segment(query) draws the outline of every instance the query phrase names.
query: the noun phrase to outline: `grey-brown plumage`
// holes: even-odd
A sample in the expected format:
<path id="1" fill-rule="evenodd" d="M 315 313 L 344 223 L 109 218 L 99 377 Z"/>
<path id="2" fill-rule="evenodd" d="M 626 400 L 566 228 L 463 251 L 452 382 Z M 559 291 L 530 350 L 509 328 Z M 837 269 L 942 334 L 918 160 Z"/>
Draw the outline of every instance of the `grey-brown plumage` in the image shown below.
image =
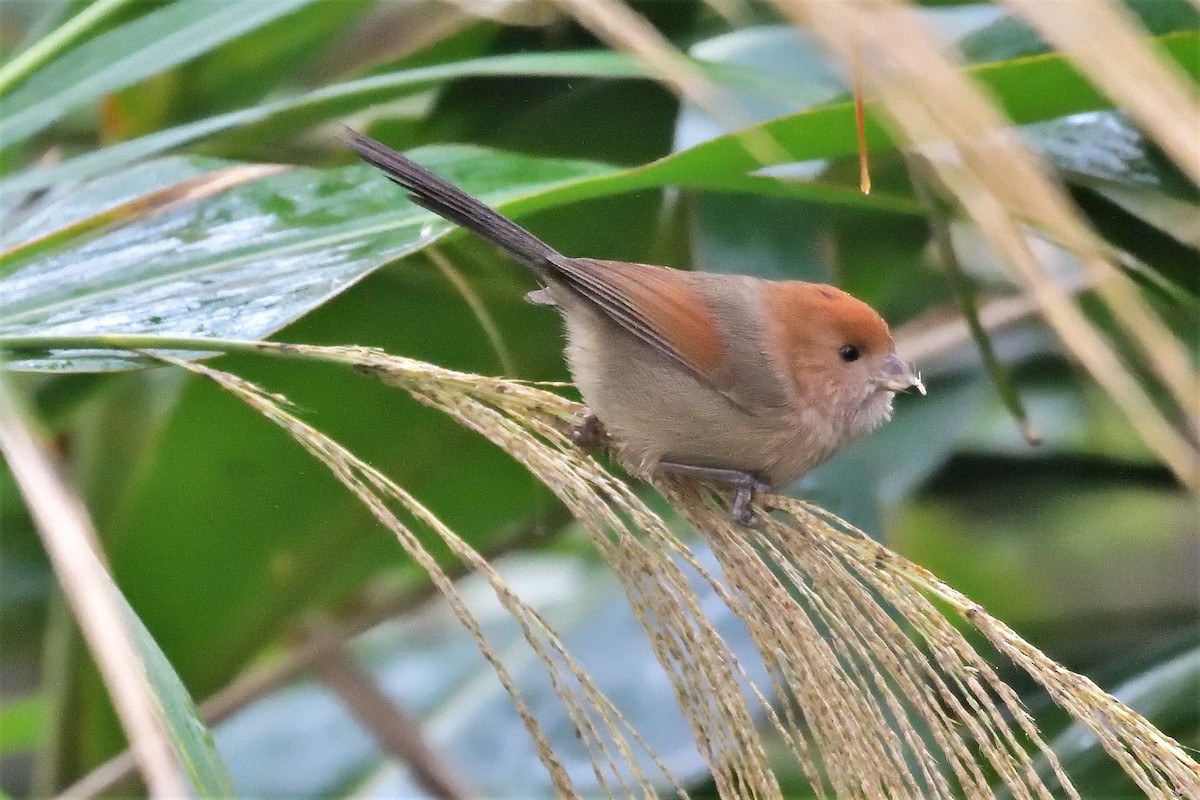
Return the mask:
<path id="1" fill-rule="evenodd" d="M 567 325 L 567 363 L 586 403 L 607 430 L 623 463 L 640 475 L 663 469 L 730 483 L 736 487 L 735 518 L 748 522 L 750 494 L 769 486 L 782 486 L 825 460 L 840 446 L 889 418 L 893 393 L 922 384 L 897 356 L 886 323 L 868 306 L 835 287 L 796 281 L 767 281 L 746 276 L 693 273 L 649 265 L 564 256 L 514 222 L 404 156 L 366 136 L 350 131 L 346 144 L 408 192 L 415 203 L 486 238 L 532 268 L 546 285 L 530 299 L 559 309 Z"/>

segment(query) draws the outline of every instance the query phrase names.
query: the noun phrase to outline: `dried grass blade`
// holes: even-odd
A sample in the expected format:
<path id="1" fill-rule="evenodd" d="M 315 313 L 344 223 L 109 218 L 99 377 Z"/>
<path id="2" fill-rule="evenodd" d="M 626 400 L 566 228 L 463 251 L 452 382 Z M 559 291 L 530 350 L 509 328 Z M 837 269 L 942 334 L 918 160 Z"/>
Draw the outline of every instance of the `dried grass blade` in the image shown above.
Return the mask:
<path id="1" fill-rule="evenodd" d="M 122 603 L 96 549 L 97 540 L 94 527 L 82 503 L 64 486 L 51 460 L 36 443 L 5 383 L 0 381 L 0 450 L 29 508 L 59 582 L 95 661 L 129 741 L 133 756 L 141 770 L 153 798 L 183 798 L 192 796 L 175 756 L 161 707 L 155 698 Z"/>
<path id="2" fill-rule="evenodd" d="M 1149 36 L 1127 10 L 1112 0 L 1074 0 L 1068 3 L 1047 3 L 1042 0 L 1002 0 L 1006 5 L 1029 22 L 1051 43 L 1071 58 L 1075 65 L 1116 103 L 1128 110 L 1130 114 L 1196 184 L 1200 185 L 1200 149 L 1197 145 L 1197 133 L 1200 129 L 1200 95 L 1182 71 L 1156 54 L 1147 43 Z"/>
<path id="3" fill-rule="evenodd" d="M 1134 429 L 1187 487 L 1200 488 L 1200 453 L 1172 424 L 1107 340 L 1048 274 L 1028 246 L 1027 227 L 1039 231 L 1075 254 L 1091 276 L 1094 287 L 1185 409 L 1195 400 L 1184 392 L 1196 383 L 1184 345 L 1160 325 L 1144 324 L 1155 315 L 1133 286 L 1106 257 L 1107 249 L 1083 221 L 1049 172 L 1020 141 L 994 105 L 957 69 L 910 6 L 898 0 L 850 0 L 835 4 L 817 0 L 773 0 L 777 6 L 799 24 L 810 25 L 845 65 L 861 54 L 863 81 L 887 112 L 890 122 L 907 142 L 926 144 L 925 153 L 944 190 L 951 192 L 1002 258 L 1016 271 L 1060 338 L 1120 407 Z"/>

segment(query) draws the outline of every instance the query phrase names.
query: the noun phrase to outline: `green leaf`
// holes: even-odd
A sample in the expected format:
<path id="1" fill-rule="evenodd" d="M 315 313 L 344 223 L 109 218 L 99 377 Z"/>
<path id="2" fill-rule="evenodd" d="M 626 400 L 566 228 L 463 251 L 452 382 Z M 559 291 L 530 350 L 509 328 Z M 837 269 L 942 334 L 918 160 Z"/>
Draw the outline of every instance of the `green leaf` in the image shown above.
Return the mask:
<path id="1" fill-rule="evenodd" d="M 21 82 L 45 64 L 71 48 L 79 41 L 95 34 L 110 16 L 128 4 L 131 0 L 97 0 L 55 28 L 55 23 L 68 9 L 70 4 L 51 0 L 44 4 L 46 10 L 28 31 L 30 47 L 20 49 L 18 53 L 0 68 L 0 97 L 7 93 L 12 86 Z"/>
<path id="2" fill-rule="evenodd" d="M 45 67 L 3 99 L 4 114 L 0 122 L 0 150 L 10 146 L 50 126 L 70 110 L 187 61 L 223 43 L 287 14 L 314 0 L 217 0 L 180 0 L 89 41 Z"/>
<path id="3" fill-rule="evenodd" d="M 170 663 L 132 608 L 126 605 L 127 619 L 143 661 L 149 681 L 159 704 L 175 754 L 185 775 L 190 781 L 198 797 L 235 797 L 236 792 L 226 765 L 216 749 L 210 732 L 201 719 L 192 699 Z"/>
<path id="4" fill-rule="evenodd" d="M 32 695 L 8 702 L 0 707 L 0 757 L 35 749 L 44 743 L 49 729 L 47 717 L 47 707 L 46 698 L 41 695 Z"/>
<path id="5" fill-rule="evenodd" d="M 965 38 L 962 44 L 963 54 L 972 61 L 997 61 L 1045 54 L 1052 50 L 1027 22 L 1018 18 L 1006 17 Z M 1194 30 L 1200 26 L 1200 17 L 1186 0 L 1125 0 L 1123 5 L 1134 13 L 1144 28 L 1154 36 L 1180 31 Z"/>
<path id="6" fill-rule="evenodd" d="M 1073 187 L 1077 202 L 1106 239 L 1144 264 L 1146 269 L 1155 273 L 1149 283 L 1177 300 L 1200 293 L 1200 256 L 1200 192 L 1137 128 L 1122 110 L 1090 112 L 1028 126 L 1021 132 L 1062 174 L 1064 179 Z M 1133 277 L 1147 279 L 1150 273 L 1140 270 Z"/>
<path id="7" fill-rule="evenodd" d="M 1021 133 L 1072 182 L 1155 191 L 1174 198 L 1196 203 L 1197 189 L 1178 168 L 1165 158 L 1137 128 L 1123 111 L 1095 111 L 1026 126 Z"/>
<path id="8" fill-rule="evenodd" d="M 58 165 L 34 167 L 0 181 L 0 196 L 16 195 L 110 172 L 127 164 L 222 133 L 238 131 L 240 138 L 257 134 L 264 142 L 290 135 L 322 121 L 333 119 L 376 104 L 389 102 L 441 83 L 473 77 L 554 77 L 632 79 L 653 77 L 651 73 L 628 55 L 604 51 L 526 53 L 486 57 L 395 71 L 324 87 L 317 90 L 182 125 L 68 159 Z M 762 93 L 777 93 L 781 87 L 780 80 L 768 80 L 754 72 L 716 65 L 709 68 L 710 77 L 719 82 L 737 85 Z"/>
<path id="9" fill-rule="evenodd" d="M 395 72 L 322 88 L 310 93 L 190 123 L 69 159 L 58 165 L 29 168 L 0 182 L 0 197 L 10 197 L 111 171 L 122 165 L 245 126 L 261 127 L 264 137 L 279 135 L 374 104 L 397 98 L 436 83 L 471 76 L 527 75 L 626 78 L 646 76 L 645 71 L 623 55 L 607 53 L 558 53 L 499 56 Z M 973 67 L 969 71 L 997 95 L 1018 122 L 1032 122 L 1112 105 L 1074 72 L 1063 56 L 1049 55 Z M 843 101 L 787 116 L 762 125 L 798 161 L 852 154 L 855 148 L 853 106 Z M 657 163 L 661 183 L 682 182 L 689 171 L 717 168 L 724 172 L 743 172 L 762 166 L 747 154 L 737 135 L 727 135 Z M 776 95 L 803 100 L 796 87 L 729 65 L 711 65 L 709 75 L 719 82 L 748 87 L 759 93 L 774 86 Z M 1200 45 L 1200 32 L 1168 33 L 1155 39 L 1194 76 L 1200 71 L 1192 55 Z M 877 124 L 868 125 L 868 142 L 872 148 L 886 148 L 891 142 Z"/>
<path id="10" fill-rule="evenodd" d="M 429 245 L 451 230 L 452 225 L 404 201 L 394 186 L 368 167 L 356 166 L 324 171 L 302 170 L 272 176 L 205 201 L 80 242 L 60 252 L 18 252 L 5 267 L 9 275 L 0 282 L 7 299 L 0 317 L 0 334 L 83 335 L 115 331 L 254 339 L 271 333 L 333 297 L 381 265 Z M 413 157 L 487 201 L 517 213 L 646 186 L 645 170 L 619 171 L 603 165 L 496 153 L 467 147 L 437 147 L 418 150 Z M 84 371 L 127 368 L 146 361 L 129 355 L 95 354 L 14 361 L 10 368 Z M 845 196 L 849 202 L 887 203 L 886 197 L 864 200 L 853 190 L 730 176 L 719 183 L 726 188 L 763 188 L 800 195 Z M 87 190 L 88 197 L 103 198 L 121 194 L 119 174 Z M 138 180 L 154 182 L 154 169 Z"/>
<path id="11" fill-rule="evenodd" d="M 43 202 L 33 207 L 21 218 L 5 226 L 0 235 L 4 252 L 0 254 L 0 275 L 12 255 L 12 248 L 73 228 L 86 221 L 129 202 L 224 166 L 225 162 L 210 159 L 173 157 L 131 167 L 109 177 L 51 195 Z"/>
<path id="12" fill-rule="evenodd" d="M 330 171 L 298 170 L 238 188 L 216 198 L 111 233 L 50 257 L 37 253 L 28 264 L 18 257 L 3 284 L 6 299 L 0 326 L 6 332 L 114 330 L 255 337 L 278 329 L 347 288 L 377 267 L 437 240 L 451 227 L 413 206 L 404 204 L 395 188 L 368 168 L 358 165 Z M 609 170 L 595 165 L 492 155 L 465 148 L 434 148 L 418 155 L 424 162 L 493 201 L 512 194 L 535 192 L 560 181 L 575 180 Z M 115 368 L 129 364 L 129 358 L 103 358 L 82 362 L 57 362 L 59 369 Z M 104 185 L 91 193 L 99 198 L 119 191 Z M 477 177 L 485 164 L 486 184 Z M 104 182 L 122 182 L 121 175 Z"/>
<path id="13" fill-rule="evenodd" d="M 328 300 L 377 267 L 433 243 L 450 228 L 447 223 L 403 203 L 393 186 L 361 167 L 321 171 L 300 171 L 271 177 L 173 212 L 134 224 L 54 254 L 17 255 L 0 285 L 8 299 L 0 318 L 0 335 L 85 335 L 112 332 L 254 338 L 266 335 Z M 774 180 L 745 174 L 760 165 L 745 149 L 739 133 L 719 137 L 641 167 L 624 170 L 590 163 L 534 158 L 461 147 L 438 147 L 416 151 L 415 158 L 513 215 L 577 201 L 668 184 L 820 200 L 915 214 L 913 201 L 877 194 L 865 198 L 853 186 Z M 756 128 L 769 134 L 798 162 L 854 152 L 853 113 L 849 103 L 837 103 L 768 122 Z M 1070 72 L 1060 58 L 1048 56 L 974 70 L 985 81 L 1003 77 L 993 88 L 1006 88 L 1009 108 L 1034 113 L 1050 111 L 1023 86 L 1018 88 L 1013 71 L 1042 70 L 1062 88 L 1053 92 L 1055 115 L 1080 104 L 1104 101 Z M 127 368 L 139 362 L 127 356 L 94 353 L 84 357 L 26 358 L 14 366 L 30 369 L 85 370 Z M 1200 45 L 1200 33 L 1172 37 L 1173 47 L 1186 40 Z M 873 141 L 881 145 L 883 133 L 874 128 Z"/>
<path id="14" fill-rule="evenodd" d="M 1112 106 L 1110 102 L 1075 71 L 1068 59 L 1058 55 L 1046 55 L 967 67 L 966 72 L 990 92 L 1010 118 L 1019 125 Z M 762 132 L 773 138 L 791 160 L 804 161 L 853 154 L 857 148 L 853 104 L 849 101 L 825 105 L 767 122 L 748 130 Z M 745 174 L 762 166 L 761 162 L 744 147 L 742 134 L 729 134 L 672 155 L 643 169 L 665 183 L 686 181 L 689 173 L 702 172 L 711 176 L 729 173 Z M 1200 46 L 1200 31 L 1186 31 L 1153 38 L 1193 78 L 1200 74 L 1200 63 L 1193 55 Z M 866 136 L 869 149 L 887 148 L 894 145 L 881 126 L 868 114 Z"/>
<path id="15" fill-rule="evenodd" d="M 194 119 L 259 103 L 271 93 L 310 86 L 312 62 L 334 47 L 347 44 L 337 35 L 361 17 L 373 0 L 338 0 L 338 2 L 313 2 L 220 46 L 183 70 L 181 91 L 176 99 L 187 119 Z"/>

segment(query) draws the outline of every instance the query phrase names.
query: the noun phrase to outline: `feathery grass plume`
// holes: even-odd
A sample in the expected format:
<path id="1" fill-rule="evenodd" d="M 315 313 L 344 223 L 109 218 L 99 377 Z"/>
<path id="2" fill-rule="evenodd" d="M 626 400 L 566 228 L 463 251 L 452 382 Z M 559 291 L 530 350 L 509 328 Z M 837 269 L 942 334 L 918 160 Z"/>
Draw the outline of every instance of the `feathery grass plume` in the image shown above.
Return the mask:
<path id="1" fill-rule="evenodd" d="M 1102 745 L 1151 798 L 1200 797 L 1200 767 L 1180 745 L 1087 678 L 1063 668 L 977 604 L 940 581 L 927 570 L 889 551 L 849 524 L 806 502 L 788 499 L 778 504 L 796 525 L 815 533 L 839 560 L 853 569 L 859 580 L 891 604 L 934 646 L 954 645 L 946 660 L 938 659 L 939 667 L 956 666 L 954 655 L 961 657 L 974 685 L 981 676 L 1008 704 L 1016 699 L 965 642 L 953 642 L 958 633 L 930 601 L 930 597 L 942 601 L 983 634 L 994 647 L 1043 686 L 1055 702 L 1095 735 Z M 1035 735 L 1027 715 L 1012 707 L 1016 719 L 1031 736 Z"/>
<path id="2" fill-rule="evenodd" d="M 445 572 L 405 522 L 391 509 L 393 504 L 438 535 L 457 557 L 472 565 L 491 584 L 498 600 L 519 625 L 527 642 L 548 671 L 548 677 L 591 758 L 598 783 L 609 794 L 618 789 L 623 796 L 656 797 L 654 786 L 633 753 L 636 746 L 682 796 L 687 794 L 663 763 L 596 687 L 545 620 L 513 593 L 492 566 L 407 492 L 328 437 L 285 410 L 286 400 L 234 375 L 196 363 L 162 359 L 216 381 L 280 427 L 323 464 L 364 503 L 378 521 L 394 533 L 404 550 L 429 576 L 494 669 L 531 736 L 559 797 L 580 797 L 573 781 L 555 754 L 536 717 L 518 691 L 511 676 Z M 473 417 L 470 398 L 460 392 L 462 420 Z M 420 362 L 406 361 L 406 367 L 421 369 Z M 427 380 L 439 370 L 427 367 Z"/>
<path id="3" fill-rule="evenodd" d="M 910 5 L 899 0 L 848 0 L 836 4 L 820 0 L 772 0 L 777 7 L 798 24 L 809 26 L 844 65 L 860 64 L 864 84 L 886 113 L 885 121 L 906 143 L 921 147 L 944 191 L 954 197 L 999 255 L 1015 270 L 1060 338 L 1119 406 L 1141 437 L 1187 487 L 1200 488 L 1200 455 L 1185 435 L 1172 424 L 1110 342 L 1051 277 L 1030 249 L 1028 235 L 1032 229 L 1073 253 L 1092 276 L 1095 289 L 1131 341 L 1135 343 L 1186 419 L 1195 417 L 1197 379 L 1185 347 L 1154 312 L 1129 278 L 1112 262 L 1107 245 L 1090 229 L 1051 173 L 1021 141 L 1011 125 L 991 101 L 963 75 Z M 1134 37 L 1123 37 L 1122 64 L 1148 79 L 1174 81 L 1171 71 L 1155 69 L 1158 57 Z M 1079 54 L 1083 46 L 1110 60 L 1114 57 L 1103 40 L 1085 44 L 1069 36 L 1074 50 L 1067 54 L 1085 66 L 1096 60 Z M 1177 134 L 1193 139 L 1196 121 L 1187 110 L 1171 117 Z M 1036 15 L 1044 28 L 1050 13 Z M 1162 125 L 1151 132 L 1163 139 Z M 1098 6 L 1103 0 L 1078 0 Z"/>
<path id="4" fill-rule="evenodd" d="M 723 797 L 777 797 L 781 794 L 753 719 L 763 713 L 819 794 L 846 797 L 992 797 L 997 780 L 1016 798 L 1051 798 L 1052 779 L 1072 798 L 1078 795 L 1017 697 L 954 624 L 962 620 L 976 627 L 997 650 L 1029 673 L 1059 705 L 1094 732 L 1109 753 L 1151 797 L 1195 796 L 1200 790 L 1200 769 L 1175 742 L 1085 678 L 1062 668 L 967 598 L 837 518 L 802 501 L 770 496 L 775 513 L 756 531 L 732 525 L 725 498 L 683 480 L 662 481 L 658 488 L 711 545 L 720 565 L 719 576 L 701 565 L 690 549 L 623 484 L 570 443 L 569 430 L 581 407 L 532 384 L 460 373 L 366 348 L 281 345 L 289 354 L 348 364 L 448 414 L 508 451 L 556 493 L 583 524 L 621 582 L 674 686 L 682 710 Z M 458 556 L 481 571 L 521 626 L 582 735 L 605 790 L 650 796 L 654 791 L 632 758 L 634 746 L 649 749 L 588 679 L 542 618 L 513 595 L 488 564 L 401 489 L 248 383 L 201 365 L 186 364 L 236 393 L 284 428 L 362 498 L 447 596 L 514 698 L 561 793 L 575 792 L 533 718 L 440 567 L 387 506 L 394 501 L 440 536 Z M 680 565 L 696 572 L 746 625 L 768 670 L 772 700 L 752 682 L 707 618 Z M 934 603 L 945 603 L 959 620 Z"/>
<path id="5" fill-rule="evenodd" d="M 441 410 L 506 450 L 555 492 L 584 527 L 621 580 L 636 615 L 649 632 L 651 644 L 674 684 L 677 699 L 692 729 L 695 740 L 724 797 L 774 797 L 780 795 L 740 684 L 748 683 L 759 707 L 767 700 L 752 684 L 702 608 L 685 572 L 671 557 L 676 541 L 664 523 L 622 483 L 571 444 L 568 432 L 581 407 L 541 389 L 508 380 L 481 378 L 359 348 L 321 348 L 329 356 L 337 350 L 359 370 L 406 390 L 422 403 Z M 643 542 L 633 531 L 641 531 L 649 541 Z M 693 557 L 689 566 L 703 572 Z M 303 345 L 296 352 L 312 351 Z"/>

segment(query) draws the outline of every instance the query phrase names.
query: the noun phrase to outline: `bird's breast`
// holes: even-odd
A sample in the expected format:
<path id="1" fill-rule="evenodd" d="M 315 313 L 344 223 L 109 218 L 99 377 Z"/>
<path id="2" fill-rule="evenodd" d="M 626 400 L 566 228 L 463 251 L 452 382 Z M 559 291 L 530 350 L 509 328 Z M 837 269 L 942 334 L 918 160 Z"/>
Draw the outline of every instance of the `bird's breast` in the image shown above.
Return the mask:
<path id="1" fill-rule="evenodd" d="M 814 417 L 784 405 L 766 405 L 784 402 L 775 377 L 755 372 L 753 359 L 729 369 L 732 383 L 718 387 L 638 339 L 584 301 L 567 299 L 560 301 L 567 329 L 566 359 L 586 405 L 603 423 L 616 444 L 621 461 L 635 473 L 646 475 L 661 461 L 748 471 L 781 486 L 829 456 L 828 443 Z M 753 348 L 747 348 L 747 357 L 753 356 Z"/>

